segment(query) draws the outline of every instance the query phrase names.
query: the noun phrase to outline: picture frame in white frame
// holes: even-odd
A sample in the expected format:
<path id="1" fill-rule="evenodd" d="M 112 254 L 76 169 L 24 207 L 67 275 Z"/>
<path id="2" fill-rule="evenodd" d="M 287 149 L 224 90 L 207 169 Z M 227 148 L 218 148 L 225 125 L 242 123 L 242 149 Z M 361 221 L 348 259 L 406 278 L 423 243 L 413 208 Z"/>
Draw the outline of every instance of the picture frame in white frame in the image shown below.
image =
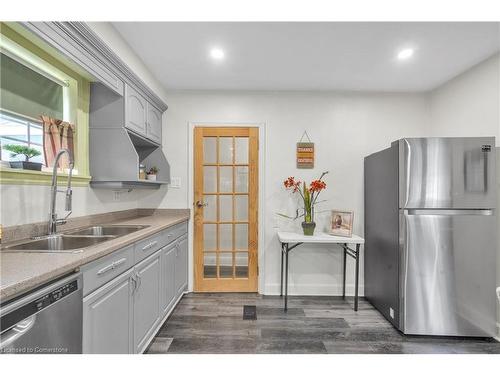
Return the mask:
<path id="1" fill-rule="evenodd" d="M 354 220 L 354 212 L 349 210 L 332 209 L 331 212 L 330 225 L 330 229 L 329 231 L 330 235 L 345 237 L 352 237 L 353 224 Z"/>

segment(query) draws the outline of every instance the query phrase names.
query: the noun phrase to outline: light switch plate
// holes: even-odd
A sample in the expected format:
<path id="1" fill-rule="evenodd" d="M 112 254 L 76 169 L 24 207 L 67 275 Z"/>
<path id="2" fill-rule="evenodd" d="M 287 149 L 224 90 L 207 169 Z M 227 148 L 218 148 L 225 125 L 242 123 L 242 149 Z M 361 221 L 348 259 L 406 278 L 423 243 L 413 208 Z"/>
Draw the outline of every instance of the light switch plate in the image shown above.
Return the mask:
<path id="1" fill-rule="evenodd" d="M 177 189 L 181 188 L 181 178 L 179 177 L 171 177 L 170 186 L 171 188 L 175 188 Z"/>
<path id="2" fill-rule="evenodd" d="M 390 317 L 393 319 L 394 319 L 394 312 L 393 308 L 389 308 Z"/>

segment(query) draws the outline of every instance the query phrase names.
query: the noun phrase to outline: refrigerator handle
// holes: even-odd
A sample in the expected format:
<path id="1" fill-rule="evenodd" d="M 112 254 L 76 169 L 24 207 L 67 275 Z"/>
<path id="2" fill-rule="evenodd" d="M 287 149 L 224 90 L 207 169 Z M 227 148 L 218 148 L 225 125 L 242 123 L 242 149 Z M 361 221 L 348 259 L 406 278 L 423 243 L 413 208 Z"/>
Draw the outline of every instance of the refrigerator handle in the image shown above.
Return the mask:
<path id="1" fill-rule="evenodd" d="M 491 216 L 494 214 L 493 209 L 405 209 L 404 212 L 408 215 L 432 215 L 453 216 L 474 215 L 487 216 Z"/>

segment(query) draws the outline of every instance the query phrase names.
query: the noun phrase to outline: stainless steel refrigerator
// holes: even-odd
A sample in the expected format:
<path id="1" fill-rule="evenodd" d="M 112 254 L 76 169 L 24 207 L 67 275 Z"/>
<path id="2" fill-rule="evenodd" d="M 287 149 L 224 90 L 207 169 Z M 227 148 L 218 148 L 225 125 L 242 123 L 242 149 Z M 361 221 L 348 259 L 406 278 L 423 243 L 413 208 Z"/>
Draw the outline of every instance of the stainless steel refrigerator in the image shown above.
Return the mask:
<path id="1" fill-rule="evenodd" d="M 364 162 L 365 194 L 365 296 L 390 322 L 405 334 L 460 336 L 494 336 L 496 323 L 496 249 L 497 243 L 495 153 L 495 137 L 476 138 L 406 138 L 393 142 L 389 148 L 366 157 Z"/>

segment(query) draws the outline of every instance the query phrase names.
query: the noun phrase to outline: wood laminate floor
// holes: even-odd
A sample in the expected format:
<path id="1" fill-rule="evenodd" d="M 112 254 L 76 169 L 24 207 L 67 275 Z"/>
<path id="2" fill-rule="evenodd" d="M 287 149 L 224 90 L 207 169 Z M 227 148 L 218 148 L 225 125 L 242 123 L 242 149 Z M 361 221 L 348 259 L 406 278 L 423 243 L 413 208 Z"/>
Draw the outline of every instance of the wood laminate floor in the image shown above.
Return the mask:
<path id="1" fill-rule="evenodd" d="M 417 353 L 421 354 L 432 353 L 500 353 L 500 343 L 492 339 L 477 339 L 411 336 L 401 335 L 367 300 L 361 299 L 358 312 L 352 310 L 352 299 L 343 300 L 339 297 L 289 297 L 289 309 L 286 314 L 283 310 L 283 300 L 277 296 L 264 296 L 256 294 L 221 293 L 217 294 L 196 294 L 192 293 L 183 297 L 169 318 L 160 330 L 146 353 L 281 353 L 286 354 L 315 353 Z M 243 320 L 243 305 L 257 305 L 257 320 Z"/>

